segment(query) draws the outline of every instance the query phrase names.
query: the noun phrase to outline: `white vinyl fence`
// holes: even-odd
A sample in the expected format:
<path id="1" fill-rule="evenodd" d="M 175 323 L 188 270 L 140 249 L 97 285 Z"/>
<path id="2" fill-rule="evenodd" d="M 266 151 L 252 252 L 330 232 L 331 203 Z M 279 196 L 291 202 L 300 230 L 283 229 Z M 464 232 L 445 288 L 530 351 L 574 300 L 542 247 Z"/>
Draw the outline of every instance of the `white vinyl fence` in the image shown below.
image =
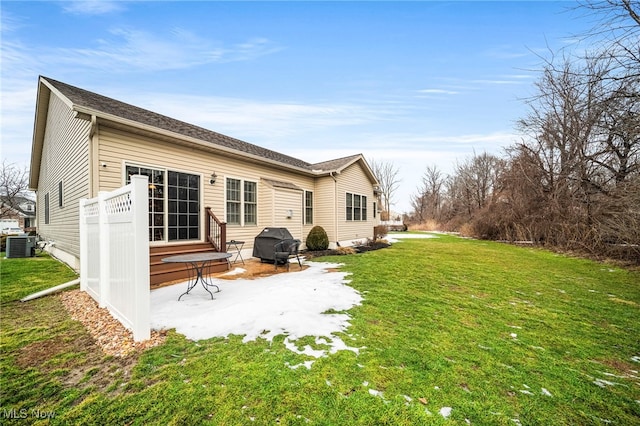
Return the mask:
<path id="1" fill-rule="evenodd" d="M 150 276 L 148 230 L 148 176 L 132 176 L 132 183 L 126 186 L 111 192 L 101 192 L 97 198 L 80 200 L 80 271 L 81 289 L 91 295 L 101 307 L 106 307 L 114 317 L 132 332 L 135 342 L 150 339 Z"/>

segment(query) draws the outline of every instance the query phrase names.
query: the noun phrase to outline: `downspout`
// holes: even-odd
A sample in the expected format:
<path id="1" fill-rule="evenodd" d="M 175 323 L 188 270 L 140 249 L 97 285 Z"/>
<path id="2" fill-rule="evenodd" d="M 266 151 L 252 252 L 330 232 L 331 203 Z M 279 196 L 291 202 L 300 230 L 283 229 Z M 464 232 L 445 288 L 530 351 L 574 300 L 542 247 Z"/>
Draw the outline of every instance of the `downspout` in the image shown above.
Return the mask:
<path id="1" fill-rule="evenodd" d="M 70 287 L 80 284 L 80 279 L 76 279 L 66 283 L 55 286 L 32 294 L 20 299 L 21 302 L 25 302 L 64 290 Z"/>
<path id="2" fill-rule="evenodd" d="M 91 115 L 88 145 L 88 153 L 89 163 L 88 167 L 89 177 L 89 191 L 88 198 L 94 198 L 98 192 L 99 176 L 98 178 L 99 168 L 97 167 L 98 161 L 98 151 L 94 137 L 97 132 L 97 119 L 96 115 Z"/>
<path id="3" fill-rule="evenodd" d="M 336 247 L 340 246 L 339 245 L 338 230 L 338 223 L 337 225 L 338 217 L 338 210 L 337 187 L 337 179 L 334 174 L 335 172 L 331 171 L 329 174 L 334 181 L 334 212 L 333 219 L 334 233 L 336 240 Z"/>

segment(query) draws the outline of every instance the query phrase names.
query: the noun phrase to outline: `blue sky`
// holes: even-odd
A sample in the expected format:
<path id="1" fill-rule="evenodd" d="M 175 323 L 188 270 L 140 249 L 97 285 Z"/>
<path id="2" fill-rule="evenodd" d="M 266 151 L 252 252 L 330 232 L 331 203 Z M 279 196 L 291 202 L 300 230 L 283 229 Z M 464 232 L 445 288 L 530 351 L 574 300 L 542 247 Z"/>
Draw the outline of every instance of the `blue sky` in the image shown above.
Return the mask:
<path id="1" fill-rule="evenodd" d="M 1 114 L 2 158 L 26 166 L 29 162 L 38 75 L 43 75 L 312 162 L 360 153 L 379 162 L 392 162 L 399 170 L 400 186 L 394 198 L 394 211 L 410 211 L 410 195 L 415 193 L 426 167 L 436 164 L 445 174 L 451 172 L 456 162 L 483 151 L 496 154 L 519 139 L 513 124 L 527 112 L 522 99 L 532 95 L 543 57 L 561 48 L 577 50 L 577 35 L 585 32 L 594 23 L 574 8 L 577 2 L 464 1 L 360 2 L 136 2 L 114 1 L 16 2 L 1 1 Z"/>

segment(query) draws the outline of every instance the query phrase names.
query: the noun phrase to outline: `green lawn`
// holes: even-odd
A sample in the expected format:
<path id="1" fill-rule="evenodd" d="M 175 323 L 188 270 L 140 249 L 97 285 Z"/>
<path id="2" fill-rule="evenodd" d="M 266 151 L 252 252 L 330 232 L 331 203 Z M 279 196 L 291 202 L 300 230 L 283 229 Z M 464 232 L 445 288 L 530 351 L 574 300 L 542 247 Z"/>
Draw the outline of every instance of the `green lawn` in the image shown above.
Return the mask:
<path id="1" fill-rule="evenodd" d="M 12 416 L 24 416 L 27 422 L 38 422 L 37 416 L 55 415 L 44 422 L 55 424 L 220 424 L 415 425 L 422 424 L 529 425 L 640 424 L 640 273 L 590 261 L 571 258 L 540 250 L 444 236 L 434 239 L 407 240 L 375 252 L 322 259 L 344 263 L 342 269 L 352 273 L 350 285 L 363 293 L 364 303 L 350 310 L 351 326 L 341 337 L 349 346 L 361 348 L 359 354 L 344 350 L 317 360 L 309 370 L 288 368 L 309 359 L 284 348 L 282 335 L 271 344 L 261 340 L 243 344 L 241 335 L 193 342 L 171 332 L 165 344 L 124 360 L 105 356 L 94 345 L 82 326 L 69 318 L 57 297 L 47 297 L 26 303 L 14 301 L 28 293 L 75 278 L 66 268 L 47 258 L 2 260 L 0 423 Z M 299 341 L 300 346 L 316 343 L 310 338 Z M 35 267 L 41 262 L 50 262 L 44 270 Z M 35 282 L 41 283 L 26 291 L 23 287 Z M 448 419 L 439 412 L 451 408 Z"/>

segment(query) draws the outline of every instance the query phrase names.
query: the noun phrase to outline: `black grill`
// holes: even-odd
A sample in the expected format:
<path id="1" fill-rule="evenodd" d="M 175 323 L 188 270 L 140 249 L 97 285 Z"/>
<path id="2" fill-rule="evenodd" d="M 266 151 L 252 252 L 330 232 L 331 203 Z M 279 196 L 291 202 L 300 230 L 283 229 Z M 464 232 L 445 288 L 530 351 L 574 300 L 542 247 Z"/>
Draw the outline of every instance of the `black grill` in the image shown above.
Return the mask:
<path id="1" fill-rule="evenodd" d="M 275 260 L 275 245 L 279 242 L 286 239 L 293 239 L 292 235 L 287 228 L 275 228 L 271 227 L 269 228 L 264 228 L 262 232 L 254 238 L 253 257 L 260 258 L 262 262 L 268 262 L 273 263 Z"/>

